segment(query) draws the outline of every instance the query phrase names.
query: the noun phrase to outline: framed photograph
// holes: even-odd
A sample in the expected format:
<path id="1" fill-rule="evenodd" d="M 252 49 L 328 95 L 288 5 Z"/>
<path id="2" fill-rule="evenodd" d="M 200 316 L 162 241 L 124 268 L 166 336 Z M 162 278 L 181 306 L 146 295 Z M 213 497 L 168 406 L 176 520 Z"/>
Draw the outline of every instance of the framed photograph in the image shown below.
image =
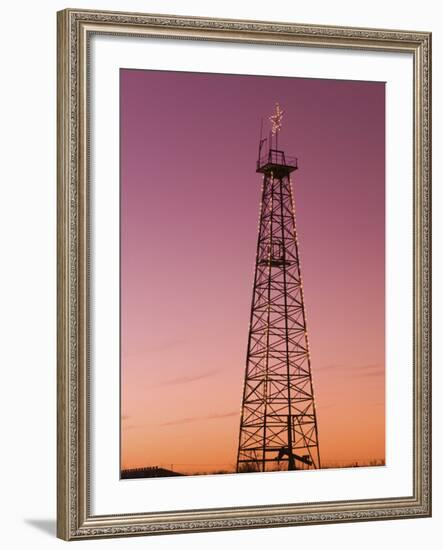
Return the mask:
<path id="1" fill-rule="evenodd" d="M 64 540 L 422 517 L 431 515 L 430 365 L 431 36 L 429 32 L 352 28 L 69 9 L 58 13 L 58 536 Z"/>

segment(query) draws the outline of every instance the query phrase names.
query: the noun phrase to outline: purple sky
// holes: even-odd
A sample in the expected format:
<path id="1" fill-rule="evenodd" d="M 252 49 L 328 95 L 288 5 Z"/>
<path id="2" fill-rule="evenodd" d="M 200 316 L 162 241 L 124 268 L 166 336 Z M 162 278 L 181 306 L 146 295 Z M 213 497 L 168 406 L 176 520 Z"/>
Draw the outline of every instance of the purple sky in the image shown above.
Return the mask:
<path id="1" fill-rule="evenodd" d="M 122 461 L 123 467 L 180 463 L 189 470 L 210 471 L 235 462 L 256 244 L 261 177 L 255 170 L 261 116 L 268 129 L 267 120 L 277 100 L 285 112 L 278 144 L 290 155 L 299 157 L 299 169 L 293 177 L 297 222 L 319 428 L 321 462 L 384 459 L 384 252 L 385 88 L 384 83 L 127 70 L 121 70 L 121 185 Z"/>

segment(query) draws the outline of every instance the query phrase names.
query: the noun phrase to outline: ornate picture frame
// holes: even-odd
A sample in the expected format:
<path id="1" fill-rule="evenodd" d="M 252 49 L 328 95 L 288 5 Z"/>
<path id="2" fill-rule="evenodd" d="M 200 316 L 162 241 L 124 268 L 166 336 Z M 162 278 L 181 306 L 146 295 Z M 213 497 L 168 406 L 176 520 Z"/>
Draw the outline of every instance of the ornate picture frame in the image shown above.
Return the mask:
<path id="1" fill-rule="evenodd" d="M 335 27 L 269 22 L 67 9 L 58 13 L 58 159 L 57 163 L 58 195 L 58 327 L 57 414 L 58 420 L 57 535 L 64 540 L 253 528 L 422 517 L 431 516 L 431 33 L 425 32 Z M 91 218 L 94 214 L 90 205 L 91 168 L 89 161 L 91 142 L 90 107 L 89 101 L 91 72 L 90 47 L 92 37 L 98 35 L 161 39 L 165 38 L 206 42 L 302 47 L 386 53 L 407 53 L 413 58 L 413 240 L 411 244 L 413 259 L 413 294 L 404 298 L 413 302 L 412 371 L 413 403 L 413 446 L 411 479 L 412 493 L 405 496 L 331 501 L 208 508 L 146 512 L 142 509 L 136 513 L 94 514 L 91 505 L 91 461 L 89 455 L 91 432 L 90 394 L 91 372 L 91 297 L 90 266 L 92 251 L 90 246 Z"/>

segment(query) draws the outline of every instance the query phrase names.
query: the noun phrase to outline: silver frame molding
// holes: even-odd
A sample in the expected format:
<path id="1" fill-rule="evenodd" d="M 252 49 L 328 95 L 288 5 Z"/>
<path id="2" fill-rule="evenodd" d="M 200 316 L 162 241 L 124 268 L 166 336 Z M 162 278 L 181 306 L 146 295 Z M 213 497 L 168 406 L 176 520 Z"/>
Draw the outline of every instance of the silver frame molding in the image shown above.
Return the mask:
<path id="1" fill-rule="evenodd" d="M 58 13 L 58 163 L 57 168 L 58 190 L 57 213 L 58 295 L 57 441 L 58 445 L 57 497 L 57 535 L 65 540 L 136 535 L 177 533 L 422 517 L 431 516 L 431 33 L 422 32 L 321 26 L 285 23 L 97 11 L 69 9 Z M 89 498 L 88 446 L 88 207 L 88 47 L 91 36 L 96 33 L 105 34 L 241 42 L 261 44 L 311 46 L 412 53 L 414 61 L 414 203 L 413 265 L 414 287 L 412 296 L 414 307 L 413 352 L 414 364 L 413 495 L 408 497 L 301 504 L 276 505 L 98 516 L 91 515 Z"/>

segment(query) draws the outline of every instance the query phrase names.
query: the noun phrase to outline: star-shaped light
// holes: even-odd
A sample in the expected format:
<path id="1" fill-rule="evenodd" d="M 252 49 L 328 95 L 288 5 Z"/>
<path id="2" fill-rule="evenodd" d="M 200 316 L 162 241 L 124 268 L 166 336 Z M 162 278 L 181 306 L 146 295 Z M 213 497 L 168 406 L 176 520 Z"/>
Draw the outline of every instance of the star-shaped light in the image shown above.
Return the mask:
<path id="1" fill-rule="evenodd" d="M 269 117 L 269 119 L 272 124 L 272 134 L 274 135 L 281 130 L 282 126 L 282 120 L 284 112 L 284 111 L 280 109 L 280 106 L 278 102 L 277 102 L 275 106 L 275 113 Z"/>

